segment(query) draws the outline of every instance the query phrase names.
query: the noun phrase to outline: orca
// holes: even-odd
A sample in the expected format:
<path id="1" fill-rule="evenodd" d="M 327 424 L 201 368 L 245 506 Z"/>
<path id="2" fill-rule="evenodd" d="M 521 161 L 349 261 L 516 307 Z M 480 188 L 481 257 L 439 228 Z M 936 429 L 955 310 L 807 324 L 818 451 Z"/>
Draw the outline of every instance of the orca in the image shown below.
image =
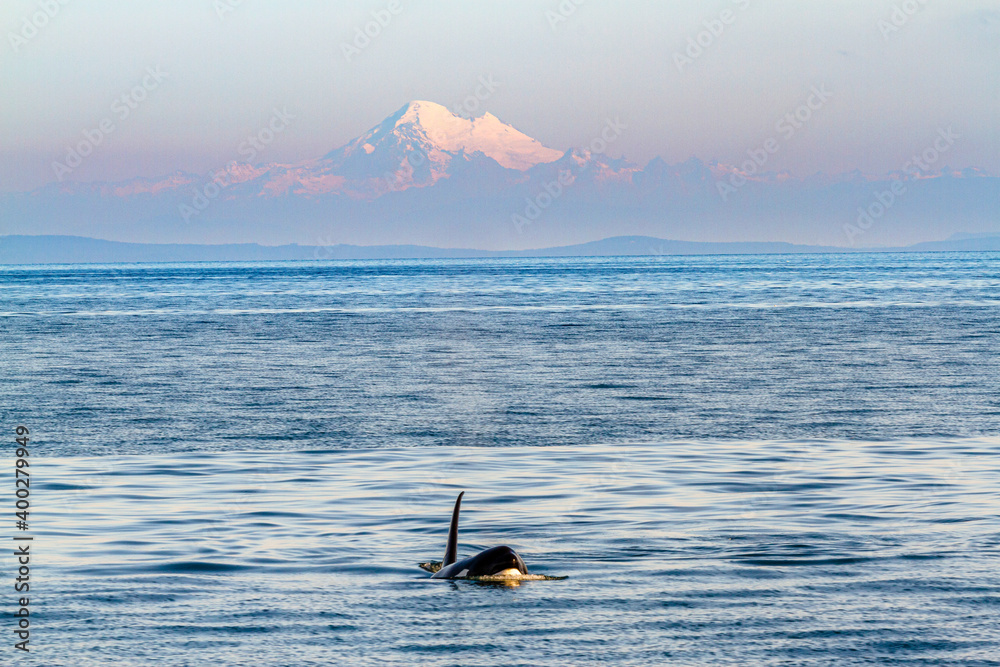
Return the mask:
<path id="1" fill-rule="evenodd" d="M 433 579 L 471 579 L 481 581 L 507 581 L 522 580 L 562 579 L 566 577 L 553 577 L 530 574 L 523 560 L 514 550 L 507 546 L 498 546 L 487 549 L 473 556 L 458 560 L 457 556 L 458 528 L 461 503 L 464 491 L 457 496 L 451 520 L 446 548 L 443 560 L 439 563 L 434 562 L 420 563 L 421 568 L 433 573 Z"/>

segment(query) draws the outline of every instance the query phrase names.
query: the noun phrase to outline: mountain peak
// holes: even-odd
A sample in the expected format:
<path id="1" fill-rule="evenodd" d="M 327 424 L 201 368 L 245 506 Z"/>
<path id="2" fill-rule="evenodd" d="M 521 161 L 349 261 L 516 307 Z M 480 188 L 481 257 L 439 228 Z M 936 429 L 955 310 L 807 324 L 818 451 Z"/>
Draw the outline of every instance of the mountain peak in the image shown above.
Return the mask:
<path id="1" fill-rule="evenodd" d="M 415 100 L 406 104 L 392 116 L 397 118 L 395 125 L 407 123 L 433 124 L 447 122 L 454 114 L 442 105 L 432 102 L 421 100 Z"/>
<path id="2" fill-rule="evenodd" d="M 360 151 L 366 156 L 386 155 L 386 161 L 404 158 L 414 151 L 426 155 L 440 170 L 454 157 L 460 154 L 482 153 L 506 168 L 523 171 L 542 163 L 554 162 L 564 154 L 560 151 L 549 148 L 488 113 L 473 119 L 464 118 L 452 112 L 442 105 L 424 100 L 415 100 L 406 104 L 378 125 L 351 143 L 327 156 L 339 162 L 348 160 Z M 398 157 L 388 158 L 389 152 Z"/>

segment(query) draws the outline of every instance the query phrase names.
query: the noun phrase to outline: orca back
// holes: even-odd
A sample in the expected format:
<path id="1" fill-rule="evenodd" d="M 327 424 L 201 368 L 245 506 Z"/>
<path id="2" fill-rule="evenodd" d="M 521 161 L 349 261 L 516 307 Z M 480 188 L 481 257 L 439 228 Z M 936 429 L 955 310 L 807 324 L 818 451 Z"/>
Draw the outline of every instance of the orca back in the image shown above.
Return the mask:
<path id="1" fill-rule="evenodd" d="M 459 578 L 470 578 L 495 576 L 505 571 L 515 570 L 521 575 L 528 575 L 529 573 L 525 564 L 518 554 L 508 546 L 497 546 L 483 551 L 475 555 L 441 568 L 432 578 L 448 579 Z"/>

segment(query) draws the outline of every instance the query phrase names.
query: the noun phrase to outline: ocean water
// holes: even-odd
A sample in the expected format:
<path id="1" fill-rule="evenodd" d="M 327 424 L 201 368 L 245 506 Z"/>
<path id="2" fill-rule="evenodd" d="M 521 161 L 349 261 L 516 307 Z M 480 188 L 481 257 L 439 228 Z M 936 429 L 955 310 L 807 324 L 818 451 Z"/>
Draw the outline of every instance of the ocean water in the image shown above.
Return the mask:
<path id="1" fill-rule="evenodd" d="M 24 664 L 71 665 L 617 665 L 1000 665 L 1000 254 L 817 255 L 42 266 L 0 267 L 0 424 L 9 442 L 0 461 L 11 471 L 16 424 L 31 428 L 32 653 L 15 655 L 9 615 L 0 652 Z M 431 580 L 416 563 L 441 558 L 452 502 L 465 489 L 460 555 L 503 543 L 516 548 L 532 572 L 569 578 L 507 586 Z M 13 612 L 14 558 L 1 554 L 0 605 Z M 13 475 L 5 471 L 10 524 L 0 536 L 14 536 Z"/>

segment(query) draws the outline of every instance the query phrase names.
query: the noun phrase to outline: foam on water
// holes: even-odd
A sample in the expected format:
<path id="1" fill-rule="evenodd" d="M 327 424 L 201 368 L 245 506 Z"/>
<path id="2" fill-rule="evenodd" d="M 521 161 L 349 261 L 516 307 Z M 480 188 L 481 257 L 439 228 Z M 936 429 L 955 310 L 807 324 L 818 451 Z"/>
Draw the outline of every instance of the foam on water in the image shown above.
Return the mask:
<path id="1" fill-rule="evenodd" d="M 1000 645 L 996 630 L 1000 595 L 1000 440 L 841 442 L 679 442 L 625 446 L 341 450 L 307 453 L 242 452 L 48 459 L 32 467 L 37 486 L 36 542 L 38 665 L 187 664 L 194 645 L 224 664 L 245 664 L 265 649 L 268 664 L 598 664 L 608 660 L 631 664 L 781 664 L 825 665 L 876 662 L 991 664 Z M 519 581 L 435 581 L 416 564 L 420 556 L 439 551 L 447 531 L 446 515 L 459 489 L 476 498 L 463 514 L 460 556 L 505 543 L 524 557 L 533 574 L 567 580 L 511 587 Z"/>

